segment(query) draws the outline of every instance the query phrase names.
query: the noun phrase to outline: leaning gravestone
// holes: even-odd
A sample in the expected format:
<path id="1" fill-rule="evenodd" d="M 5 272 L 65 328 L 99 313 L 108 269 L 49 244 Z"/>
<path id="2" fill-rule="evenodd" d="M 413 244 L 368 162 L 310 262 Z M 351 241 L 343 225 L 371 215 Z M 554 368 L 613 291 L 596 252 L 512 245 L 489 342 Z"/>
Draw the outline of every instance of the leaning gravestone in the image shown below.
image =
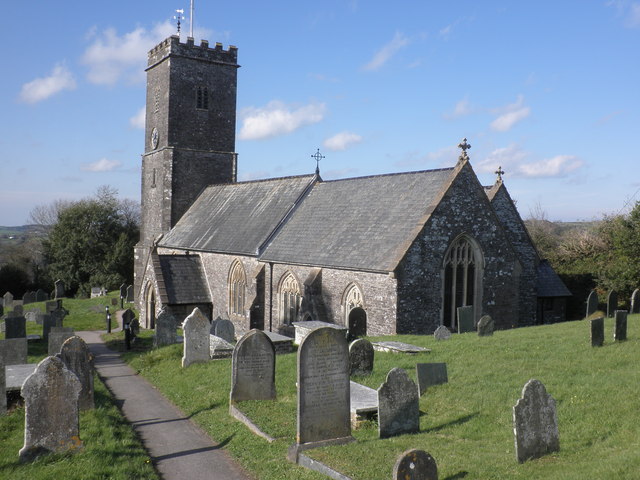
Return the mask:
<path id="1" fill-rule="evenodd" d="M 477 326 L 477 330 L 478 336 L 492 336 L 494 331 L 494 321 L 491 316 L 487 315 L 483 315 L 480 319 Z"/>
<path id="2" fill-rule="evenodd" d="M 445 363 L 416 363 L 416 374 L 418 382 L 418 387 L 419 395 L 422 396 L 429 386 L 433 386 L 448 383 L 447 364 Z"/>
<path id="3" fill-rule="evenodd" d="M 36 292 L 36 302 L 46 302 L 49 298 L 48 294 L 42 289 L 38 289 Z"/>
<path id="4" fill-rule="evenodd" d="M 474 331 L 473 306 L 465 306 L 457 308 L 458 332 L 459 333 L 471 332 Z"/>
<path id="5" fill-rule="evenodd" d="M 230 404 L 240 401 L 253 400 L 270 400 L 276 398 L 275 375 L 275 347 L 267 335 L 259 329 L 252 329 L 239 340 L 234 349 L 232 360 L 232 376 L 231 381 Z"/>
<path id="6" fill-rule="evenodd" d="M 434 332 L 434 338 L 437 340 L 448 340 L 451 336 L 451 332 L 446 326 L 442 325 L 440 325 Z"/>
<path id="7" fill-rule="evenodd" d="M 22 387 L 21 394 L 25 401 L 25 426 L 24 445 L 19 453 L 20 461 L 27 462 L 42 454 L 77 450 L 83 447 L 79 435 L 79 417 L 78 400 L 81 389 L 81 384 L 76 375 L 64 365 L 63 361 L 57 357 L 49 356 L 40 362 L 33 373 L 25 381 Z"/>
<path id="8" fill-rule="evenodd" d="M 19 316 L 9 317 L 5 319 L 5 338 L 9 339 L 12 338 L 26 338 L 26 321 L 25 317 Z"/>
<path id="9" fill-rule="evenodd" d="M 594 319 L 590 320 L 591 336 L 591 345 L 594 347 L 598 346 L 602 346 L 604 342 L 604 317 Z"/>
<path id="10" fill-rule="evenodd" d="M 62 280 L 59 279 L 55 281 L 54 286 L 54 298 L 57 299 L 63 298 L 65 295 L 65 289 L 64 284 Z"/>
<path id="11" fill-rule="evenodd" d="M 34 303 L 36 300 L 36 296 L 35 292 L 31 291 L 24 293 L 23 300 L 23 305 L 28 305 L 26 304 Z"/>
<path id="12" fill-rule="evenodd" d="M 374 348 L 370 341 L 363 338 L 360 338 L 353 341 L 349 346 L 350 375 L 362 376 L 369 375 L 372 373 L 374 362 Z"/>
<path id="13" fill-rule="evenodd" d="M 588 297 L 587 302 L 586 318 L 587 318 L 598 310 L 599 301 L 597 293 L 595 290 L 592 290 Z"/>
<path id="14" fill-rule="evenodd" d="M 289 450 L 289 458 L 296 461 L 299 450 L 323 445 L 344 443 L 354 440 L 351 436 L 349 362 L 348 345 L 344 331 L 328 327 L 322 327 L 312 331 L 303 339 L 298 351 L 297 362 L 297 382 L 298 388 L 297 411 L 297 427 L 296 444 Z"/>
<path id="15" fill-rule="evenodd" d="M 163 308 L 156 319 L 155 327 L 156 331 L 154 338 L 154 347 L 159 347 L 167 345 L 171 345 L 177 343 L 178 341 L 176 329 L 177 329 L 177 323 L 175 317 L 170 312 Z"/>
<path id="16" fill-rule="evenodd" d="M 125 301 L 129 303 L 133 302 L 134 300 L 134 287 L 133 285 L 129 285 L 126 290 L 126 297 Z"/>
<path id="17" fill-rule="evenodd" d="M 624 310 L 615 310 L 615 322 L 614 337 L 614 341 L 623 341 L 627 339 L 627 322 L 628 312 Z"/>
<path id="18" fill-rule="evenodd" d="M 378 429 L 380 438 L 385 438 L 406 433 L 419 433 L 419 393 L 416 384 L 410 379 L 405 370 L 398 368 L 393 368 L 388 374 L 385 381 L 378 389 Z"/>
<path id="19" fill-rule="evenodd" d="M 195 308 L 191 314 L 184 320 L 183 325 L 184 339 L 182 363 L 183 368 L 188 366 L 193 363 L 200 362 L 207 362 L 210 358 L 209 331 L 210 326 L 208 320 L 199 308 Z"/>
<path id="20" fill-rule="evenodd" d="M 538 380 L 532 379 L 527 382 L 522 391 L 522 395 L 513 408 L 513 415 L 516 456 L 518 461 L 522 463 L 529 459 L 537 458 L 551 452 L 559 451 L 559 434 L 555 400 L 548 394 L 544 385 Z"/>
<path id="21" fill-rule="evenodd" d="M 48 355 L 55 355 L 59 353 L 62 346 L 65 341 L 75 335 L 72 327 L 52 327 L 49 332 L 48 339 Z"/>
<path id="22" fill-rule="evenodd" d="M 221 338 L 230 343 L 233 343 L 235 340 L 235 329 L 234 325 L 230 320 L 226 319 L 217 319 L 215 326 L 215 335 Z"/>
<path id="23" fill-rule="evenodd" d="M 617 293 L 615 290 L 611 290 L 608 294 L 607 299 L 607 317 L 610 318 L 614 317 L 615 311 L 617 309 L 618 297 Z"/>
<path id="24" fill-rule="evenodd" d="M 398 459 L 393 470 L 393 480 L 438 480 L 437 464 L 431 455 L 423 450 L 413 449 L 403 453 Z"/>
<path id="25" fill-rule="evenodd" d="M 635 289 L 632 294 L 631 299 L 631 309 L 630 313 L 635 314 L 640 313 L 640 289 Z"/>
<path id="26" fill-rule="evenodd" d="M 13 308 L 13 302 L 14 298 L 12 294 L 10 292 L 6 292 L 3 297 L 3 305 L 4 309 L 8 311 L 9 310 Z"/>
<path id="27" fill-rule="evenodd" d="M 4 357 L 4 365 L 18 365 L 27 363 L 27 338 L 12 338 L 10 339 L 0 340 L 0 357 Z"/>
<path id="28" fill-rule="evenodd" d="M 88 410 L 94 408 L 94 388 L 93 365 L 93 357 L 83 339 L 74 335 L 66 340 L 62 345 L 58 356 L 71 371 L 76 374 L 81 384 L 81 389 L 79 399 L 79 410 Z"/>

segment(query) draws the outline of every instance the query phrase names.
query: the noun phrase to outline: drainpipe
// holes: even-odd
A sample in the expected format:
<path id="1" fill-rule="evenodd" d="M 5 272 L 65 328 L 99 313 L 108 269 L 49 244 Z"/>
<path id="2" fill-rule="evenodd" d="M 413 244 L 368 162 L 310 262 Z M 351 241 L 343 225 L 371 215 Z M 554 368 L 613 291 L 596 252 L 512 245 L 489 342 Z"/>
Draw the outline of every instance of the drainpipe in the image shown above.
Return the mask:
<path id="1" fill-rule="evenodd" d="M 272 328 L 273 306 L 272 304 L 273 300 L 273 263 L 269 261 L 270 271 L 270 286 L 269 288 L 270 292 L 269 299 L 270 297 L 269 304 L 269 331 L 272 332 Z"/>

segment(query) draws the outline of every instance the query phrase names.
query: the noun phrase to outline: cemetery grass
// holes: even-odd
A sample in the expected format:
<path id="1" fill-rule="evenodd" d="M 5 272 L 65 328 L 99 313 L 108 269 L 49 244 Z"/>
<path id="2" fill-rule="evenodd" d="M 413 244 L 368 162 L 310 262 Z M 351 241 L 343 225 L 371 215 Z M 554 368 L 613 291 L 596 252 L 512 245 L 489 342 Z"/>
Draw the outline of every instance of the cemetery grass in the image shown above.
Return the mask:
<path id="1" fill-rule="evenodd" d="M 590 346 L 588 322 L 580 321 L 496 332 L 492 337 L 479 337 L 472 333 L 454 336 L 448 341 L 437 342 L 432 336 L 395 336 L 391 339 L 431 348 L 432 354 L 422 353 L 414 356 L 376 352 L 373 375 L 353 379 L 377 390 L 392 367 L 403 367 L 415 381 L 415 364 L 419 362 L 447 362 L 449 383 L 429 388 L 420 400 L 420 433 L 379 440 L 376 422 L 366 422 L 352 434 L 358 440 L 351 444 L 307 451 L 308 455 L 357 480 L 389 479 L 397 457 L 407 449 L 418 448 L 428 451 L 437 461 L 440 479 L 574 479 L 591 478 L 636 479 L 640 470 L 640 430 L 637 389 L 640 382 L 640 314 L 629 317 L 628 341 L 613 343 L 613 319 L 606 319 L 606 344 L 598 349 Z M 276 361 L 277 401 L 242 402 L 237 406 L 264 431 L 277 439 L 271 444 L 249 432 L 245 426 L 228 415 L 231 360 L 226 358 L 181 369 L 182 345 L 173 345 L 144 353 L 132 352 L 125 355 L 127 361 L 236 457 L 245 468 L 261 479 L 312 479 L 325 477 L 285 461 L 286 450 L 295 441 L 296 421 L 296 354 L 278 355 Z M 526 382 L 533 377 L 540 380 L 557 402 L 561 451 L 519 465 L 515 457 L 512 410 Z"/>

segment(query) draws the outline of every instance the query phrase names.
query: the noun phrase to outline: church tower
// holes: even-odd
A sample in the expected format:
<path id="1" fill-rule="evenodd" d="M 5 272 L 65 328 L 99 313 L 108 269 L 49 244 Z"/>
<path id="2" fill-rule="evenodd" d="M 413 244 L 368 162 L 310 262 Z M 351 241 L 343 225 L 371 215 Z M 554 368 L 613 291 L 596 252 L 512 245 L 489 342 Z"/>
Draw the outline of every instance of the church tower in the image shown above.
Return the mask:
<path id="1" fill-rule="evenodd" d="M 141 221 L 140 241 L 135 250 L 135 292 L 138 299 L 143 271 L 150 251 L 160 234 L 168 232 L 177 222 L 205 187 L 210 184 L 235 182 L 237 155 L 235 151 L 236 99 L 237 81 L 237 48 L 232 46 L 226 51 L 218 42 L 213 49 L 204 39 L 199 46 L 194 44 L 193 38 L 188 38 L 186 43 L 180 43 L 179 36 L 171 36 L 152 49 L 148 54 L 146 108 L 145 146 L 142 158 Z"/>

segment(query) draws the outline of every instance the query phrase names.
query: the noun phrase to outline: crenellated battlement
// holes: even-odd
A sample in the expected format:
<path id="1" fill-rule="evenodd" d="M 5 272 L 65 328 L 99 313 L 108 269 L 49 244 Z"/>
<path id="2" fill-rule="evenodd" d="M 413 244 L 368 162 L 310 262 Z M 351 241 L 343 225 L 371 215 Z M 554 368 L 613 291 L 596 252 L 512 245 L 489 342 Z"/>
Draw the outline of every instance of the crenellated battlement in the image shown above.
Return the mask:
<path id="1" fill-rule="evenodd" d="M 229 46 L 228 50 L 224 50 L 222 44 L 217 42 L 213 48 L 209 47 L 209 42 L 202 39 L 200 45 L 196 45 L 192 37 L 188 37 L 186 43 L 181 43 L 178 35 L 172 35 L 161 42 L 149 51 L 148 56 L 148 67 L 153 66 L 169 56 L 181 56 L 210 62 L 237 65 L 237 47 L 233 46 Z"/>

